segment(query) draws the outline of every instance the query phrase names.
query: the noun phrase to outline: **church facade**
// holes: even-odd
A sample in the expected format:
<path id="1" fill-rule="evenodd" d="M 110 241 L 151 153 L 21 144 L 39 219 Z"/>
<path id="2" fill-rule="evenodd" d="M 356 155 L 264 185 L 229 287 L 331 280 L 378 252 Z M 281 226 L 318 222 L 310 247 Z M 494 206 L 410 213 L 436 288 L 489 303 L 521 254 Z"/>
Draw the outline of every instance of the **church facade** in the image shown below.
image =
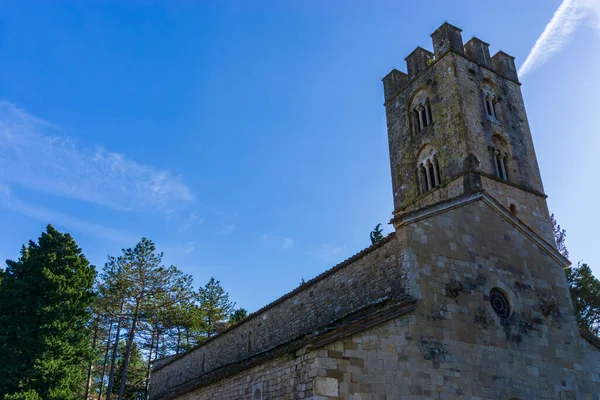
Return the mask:
<path id="1" fill-rule="evenodd" d="M 432 34 L 433 52 L 419 47 L 406 58 L 407 74 L 394 69 L 383 79 L 394 198 L 393 224 L 395 232 L 254 313 L 245 320 L 186 353 L 156 361 L 152 371 L 151 400 L 231 399 L 236 400 L 305 399 L 375 399 L 600 399 L 600 340 L 577 326 L 564 271 L 569 262 L 556 250 L 550 219 L 513 57 L 501 51 L 490 58 L 488 44 L 474 37 L 464 45 L 460 29 L 446 23 Z"/>

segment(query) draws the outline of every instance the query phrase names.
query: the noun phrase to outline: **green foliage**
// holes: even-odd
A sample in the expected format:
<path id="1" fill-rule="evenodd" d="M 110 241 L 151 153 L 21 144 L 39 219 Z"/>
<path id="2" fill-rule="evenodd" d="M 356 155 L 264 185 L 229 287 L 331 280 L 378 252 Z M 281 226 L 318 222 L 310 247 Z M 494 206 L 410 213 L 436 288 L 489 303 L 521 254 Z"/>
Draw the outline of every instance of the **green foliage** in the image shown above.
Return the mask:
<path id="1" fill-rule="evenodd" d="M 27 247 L 23 246 L 19 261 L 7 260 L 7 269 L 1 272 L 0 297 L 0 383 L 0 393 L 4 394 L 6 399 L 26 399 L 65 400 L 81 398 L 85 384 L 86 365 L 90 356 L 89 332 L 87 324 L 90 319 L 90 307 L 94 298 L 93 287 L 95 271 L 70 235 L 61 233 L 49 225 L 37 242 L 30 241 Z"/>
<path id="2" fill-rule="evenodd" d="M 237 309 L 231 314 L 230 319 L 230 323 L 233 324 L 241 322 L 242 320 L 246 318 L 248 314 L 247 310 L 243 308 L 238 308 L 240 309 Z"/>
<path id="3" fill-rule="evenodd" d="M 152 331 L 152 335 L 157 334 L 161 329 L 166 328 L 164 324 L 177 321 L 177 306 L 182 302 L 193 298 L 193 292 L 191 288 L 192 278 L 173 266 L 165 267 L 162 263 L 163 254 L 157 252 L 154 243 L 145 237 L 133 248 L 125 249 L 120 257 L 110 257 L 103 271 L 102 277 L 103 281 L 100 287 L 102 302 L 108 312 L 113 315 L 122 315 L 128 327 L 126 339 L 126 346 L 121 369 L 121 378 L 120 397 L 125 392 L 128 380 L 129 368 L 135 346 L 140 334 L 145 334 L 148 330 Z M 154 344 L 153 337 L 150 343 Z"/>
<path id="4" fill-rule="evenodd" d="M 5 397 L 6 400 L 44 400 L 33 390 L 29 390 L 25 391 L 21 391 L 17 393 L 12 394 Z"/>
<path id="5" fill-rule="evenodd" d="M 588 330 L 595 335 L 600 335 L 600 282 L 593 274 L 590 267 L 584 263 L 580 263 L 575 267 L 569 267 L 566 269 L 567 279 L 578 323 L 580 327 Z"/>
<path id="6" fill-rule="evenodd" d="M 140 352 L 136 343 L 134 343 L 132 347 L 131 351 L 123 400 L 145 400 L 145 390 L 146 368 L 141 352 Z M 121 383 L 126 352 L 126 343 L 121 341 L 119 348 L 119 352 L 117 360 L 118 364 L 115 374 L 115 384 L 112 391 L 114 395 L 118 395 Z"/>
<path id="7" fill-rule="evenodd" d="M 370 234 L 371 243 L 374 244 L 379 241 L 384 239 L 384 238 L 381 227 L 381 223 L 378 223 L 375 228 Z"/>
<path id="8" fill-rule="evenodd" d="M 213 277 L 209 281 L 204 288 L 200 288 L 198 293 L 199 309 L 202 318 L 204 322 L 205 336 L 210 337 L 217 333 L 225 328 L 228 319 L 234 308 L 235 304 L 229 300 L 229 296 L 220 285 L 220 282 Z"/>
<path id="9" fill-rule="evenodd" d="M 566 236 L 567 238 L 566 230 L 561 228 L 561 227 L 557 222 L 555 218 L 554 214 L 551 215 L 551 220 L 553 227 L 554 236 L 557 248 L 557 249 L 565 258 L 569 258 L 569 253 L 566 247 Z"/>
<path id="10" fill-rule="evenodd" d="M 580 262 L 576 267 L 570 266 L 565 269 L 568 285 L 574 308 L 575 313 L 579 327 L 587 330 L 596 335 L 600 335 L 600 281 L 593 274 L 591 269 L 587 264 Z M 566 247 L 566 230 L 561 228 L 552 213 L 551 220 L 557 249 L 565 258 L 569 258 L 569 253 Z"/>

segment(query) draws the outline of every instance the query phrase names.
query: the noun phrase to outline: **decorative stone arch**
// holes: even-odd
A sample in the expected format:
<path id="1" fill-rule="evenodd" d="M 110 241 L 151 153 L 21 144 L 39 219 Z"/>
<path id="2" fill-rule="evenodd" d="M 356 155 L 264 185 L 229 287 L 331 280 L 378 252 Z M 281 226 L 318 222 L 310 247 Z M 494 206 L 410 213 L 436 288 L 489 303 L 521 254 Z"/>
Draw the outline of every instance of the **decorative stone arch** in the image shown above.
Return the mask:
<path id="1" fill-rule="evenodd" d="M 483 102 L 484 111 L 487 118 L 494 120 L 500 121 L 504 121 L 504 114 L 503 110 L 498 93 L 499 90 L 497 85 L 488 79 L 484 79 L 481 83 L 481 87 Z"/>
<path id="2" fill-rule="evenodd" d="M 431 94 L 427 87 L 418 87 L 411 97 L 409 109 L 409 114 L 413 133 L 418 133 L 433 123 L 433 116 L 431 110 Z"/>
<path id="3" fill-rule="evenodd" d="M 421 194 L 425 193 L 440 185 L 441 181 L 441 177 L 439 169 L 438 153 L 434 146 L 430 144 L 425 144 L 420 150 L 417 156 L 417 162 L 416 169 L 419 192 Z"/>
<path id="4" fill-rule="evenodd" d="M 503 135 L 496 133 L 491 136 L 489 149 L 492 163 L 493 172 L 495 176 L 502 180 L 509 181 L 511 176 L 511 172 L 510 169 L 512 166 L 510 151 L 510 147 L 508 142 Z"/>

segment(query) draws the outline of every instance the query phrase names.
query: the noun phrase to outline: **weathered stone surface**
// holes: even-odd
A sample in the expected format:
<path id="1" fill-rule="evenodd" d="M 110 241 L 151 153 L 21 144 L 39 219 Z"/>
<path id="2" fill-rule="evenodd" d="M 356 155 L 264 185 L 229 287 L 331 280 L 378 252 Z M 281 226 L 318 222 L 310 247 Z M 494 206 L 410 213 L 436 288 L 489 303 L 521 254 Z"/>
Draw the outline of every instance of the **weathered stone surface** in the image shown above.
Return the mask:
<path id="1" fill-rule="evenodd" d="M 338 379 L 334 378 L 324 377 L 315 377 L 313 385 L 315 395 L 330 396 L 338 396 L 339 392 L 338 385 L 339 387 Z M 334 361 L 331 365 L 337 367 L 337 365 Z M 330 359 L 322 359 L 321 363 L 322 362 Z M 333 368 L 329 370 L 336 370 Z"/>
<path id="2" fill-rule="evenodd" d="M 568 262 L 556 251 L 543 188 L 513 58 L 501 52 L 490 58 L 487 43 L 474 38 L 463 47 L 460 29 L 446 23 L 432 35 L 435 54 L 419 48 L 408 57 L 409 74 L 394 70 L 383 79 L 393 185 L 395 233 L 253 314 L 243 322 L 186 354 L 158 361 L 152 373 L 151 399 L 254 399 L 373 400 L 416 399 L 600 399 L 600 338 L 578 329 L 564 271 Z M 419 186 L 416 166 L 421 153 L 435 151 L 439 168 L 439 185 L 424 192 Z M 416 130 L 412 102 L 426 93 L 433 123 Z M 499 177 L 494 150 L 504 145 L 507 180 Z M 484 98 L 493 91 L 495 117 L 491 117 Z M 254 343 L 251 353 L 246 346 L 249 331 L 253 333 Z"/>

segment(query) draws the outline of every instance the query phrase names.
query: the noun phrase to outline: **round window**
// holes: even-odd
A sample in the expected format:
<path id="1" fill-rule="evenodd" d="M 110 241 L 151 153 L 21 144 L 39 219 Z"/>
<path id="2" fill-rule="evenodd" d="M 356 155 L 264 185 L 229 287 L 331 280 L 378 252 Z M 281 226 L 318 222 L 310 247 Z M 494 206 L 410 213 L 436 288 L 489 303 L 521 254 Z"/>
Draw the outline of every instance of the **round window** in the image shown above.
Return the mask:
<path id="1" fill-rule="evenodd" d="M 490 303 L 493 309 L 502 319 L 506 319 L 510 316 L 511 312 L 511 308 L 508 299 L 504 293 L 500 289 L 494 288 L 490 292 Z"/>

